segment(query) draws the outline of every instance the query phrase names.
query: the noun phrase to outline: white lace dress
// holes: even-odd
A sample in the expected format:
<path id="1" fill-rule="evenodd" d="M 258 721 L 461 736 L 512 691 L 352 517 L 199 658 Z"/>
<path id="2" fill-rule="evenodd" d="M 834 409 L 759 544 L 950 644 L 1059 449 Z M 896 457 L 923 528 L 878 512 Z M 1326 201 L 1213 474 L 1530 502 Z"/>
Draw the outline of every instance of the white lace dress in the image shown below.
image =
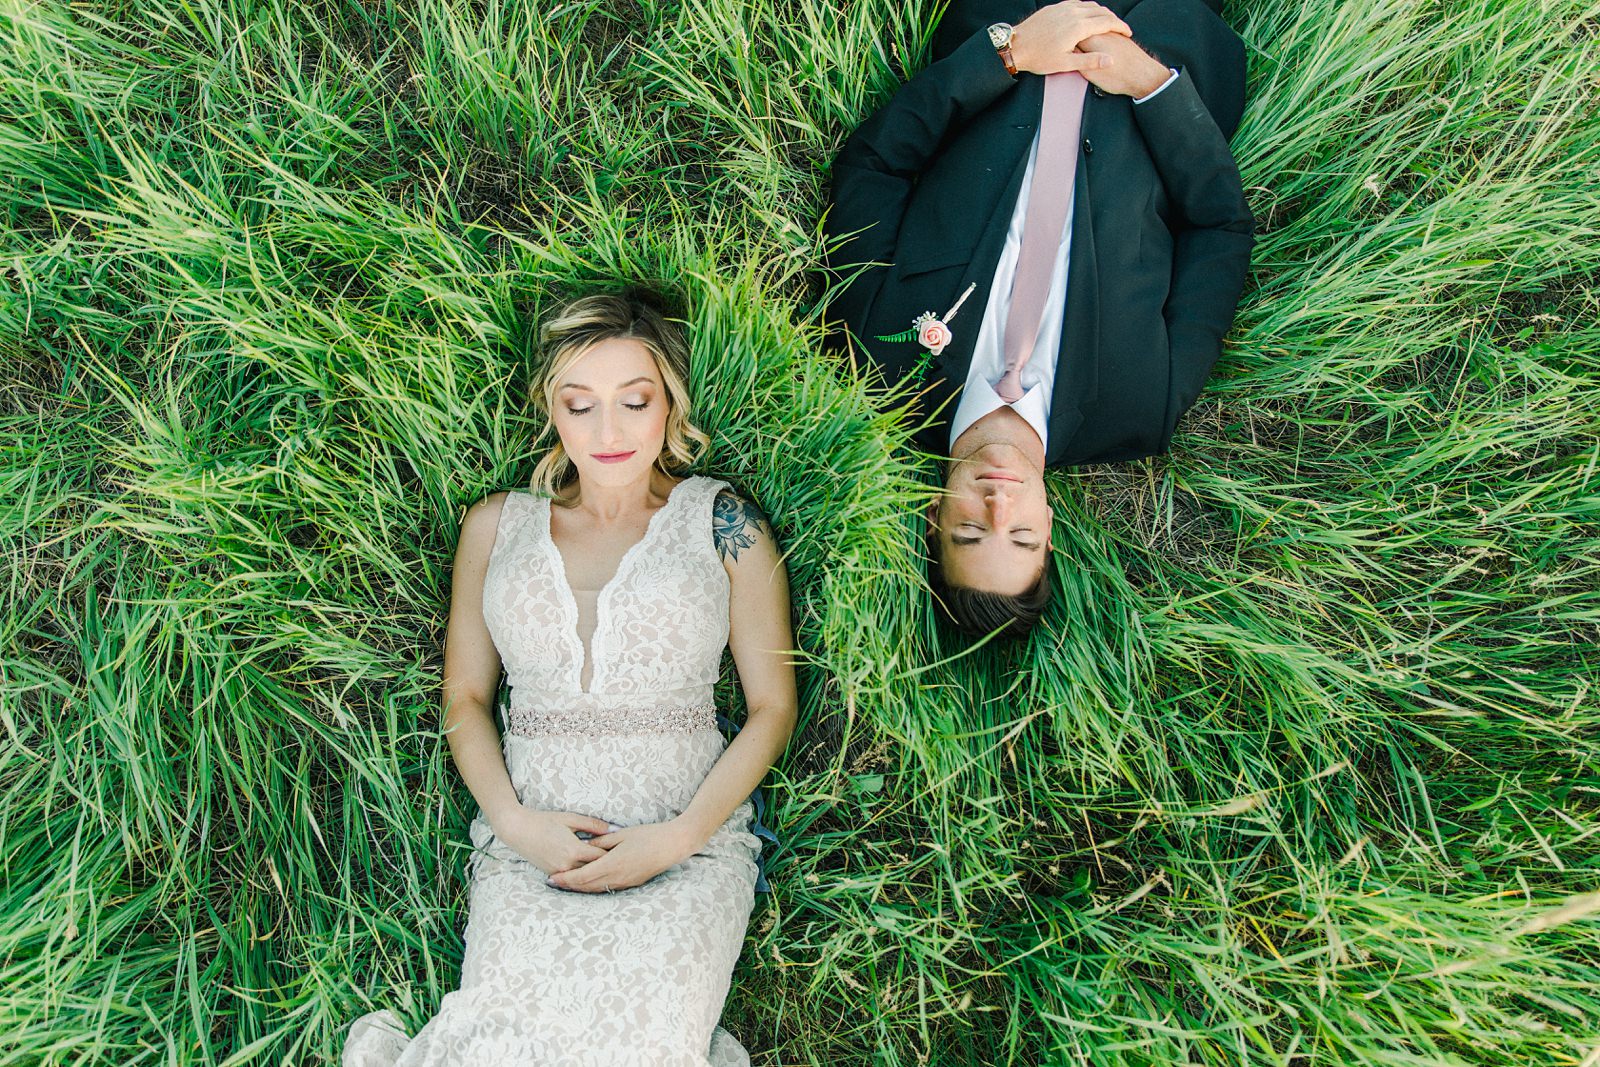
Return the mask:
<path id="1" fill-rule="evenodd" d="M 711 694 L 728 636 L 729 582 L 712 538 L 712 504 L 725 483 L 697 476 L 678 484 L 592 603 L 572 593 L 549 527 L 549 500 L 521 492 L 506 497 L 485 579 L 483 614 L 512 686 L 502 749 L 521 803 L 535 808 L 588 814 L 622 826 L 666 821 L 685 809 L 726 745 L 716 726 Z M 657 1067 L 749 1064 L 745 1049 L 717 1025 L 752 907 L 759 842 L 750 831 L 751 803 L 745 802 L 714 834 L 703 850 L 642 886 L 606 894 L 571 893 L 547 886 L 544 873 L 497 840 L 481 814 L 471 823 L 470 892 L 461 988 L 444 996 L 436 1016 L 409 1041 L 390 1011 L 371 1013 L 353 1024 L 342 1058 L 346 1067 L 588 1065 Z"/>

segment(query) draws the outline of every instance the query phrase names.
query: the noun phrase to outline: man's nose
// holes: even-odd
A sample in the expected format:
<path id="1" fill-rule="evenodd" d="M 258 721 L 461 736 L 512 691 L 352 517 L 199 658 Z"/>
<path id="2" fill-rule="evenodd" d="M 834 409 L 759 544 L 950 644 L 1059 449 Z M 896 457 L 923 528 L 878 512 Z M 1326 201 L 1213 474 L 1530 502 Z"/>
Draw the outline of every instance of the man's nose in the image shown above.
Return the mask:
<path id="1" fill-rule="evenodd" d="M 998 527 L 1006 523 L 1012 511 L 1013 505 L 1011 494 L 997 486 L 989 491 L 987 495 L 987 502 L 992 518 L 993 524 Z"/>

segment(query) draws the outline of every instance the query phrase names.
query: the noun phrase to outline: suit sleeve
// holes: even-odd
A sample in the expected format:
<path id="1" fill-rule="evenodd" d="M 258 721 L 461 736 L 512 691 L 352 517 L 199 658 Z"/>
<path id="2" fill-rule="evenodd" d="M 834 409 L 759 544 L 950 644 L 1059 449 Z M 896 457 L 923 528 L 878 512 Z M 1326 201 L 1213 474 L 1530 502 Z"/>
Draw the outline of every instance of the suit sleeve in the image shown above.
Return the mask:
<path id="1" fill-rule="evenodd" d="M 894 258 L 903 219 L 920 173 L 935 159 L 952 134 L 1017 84 L 991 46 L 986 32 L 981 31 L 907 82 L 883 108 L 873 115 L 849 137 L 833 163 L 830 205 L 823 226 L 828 266 L 846 285 L 831 304 L 830 314 L 858 333 L 862 331 Z"/>
<path id="2" fill-rule="evenodd" d="M 1225 133 L 1237 128 L 1243 104 L 1244 54 L 1242 42 L 1210 11 L 1193 4 L 1156 2 L 1141 4 L 1134 16 L 1164 13 L 1145 35 L 1134 21 L 1135 39 L 1154 44 L 1157 57 L 1197 61 L 1205 66 L 1197 79 L 1187 63 L 1174 63 L 1180 74 L 1164 91 L 1133 108 L 1135 119 L 1172 205 L 1173 270 L 1165 312 L 1174 375 L 1173 392 L 1179 413 L 1192 405 L 1220 354 L 1223 336 L 1230 326 L 1246 279 L 1255 225 Z M 1173 34 L 1183 29 L 1183 44 L 1164 48 L 1159 38 Z"/>
<path id="3" fill-rule="evenodd" d="M 1253 219 L 1245 199 L 1238 169 L 1223 137 L 1185 70 L 1164 92 L 1136 108 L 1135 115 L 1173 207 L 1173 271 L 1165 313 L 1174 376 L 1173 391 L 1179 413 L 1192 405 L 1220 354 L 1222 338 L 1230 326 L 1244 285 L 1253 241 Z"/>

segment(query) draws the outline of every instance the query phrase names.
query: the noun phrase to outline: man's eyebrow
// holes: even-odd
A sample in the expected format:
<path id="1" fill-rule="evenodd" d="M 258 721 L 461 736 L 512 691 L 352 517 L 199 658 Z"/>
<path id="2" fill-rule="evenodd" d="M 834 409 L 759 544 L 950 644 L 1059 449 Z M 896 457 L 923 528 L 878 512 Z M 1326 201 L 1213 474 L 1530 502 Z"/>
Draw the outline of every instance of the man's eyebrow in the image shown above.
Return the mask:
<path id="1" fill-rule="evenodd" d="M 1014 546 L 1023 548 L 1031 552 L 1037 552 L 1043 549 L 1043 542 L 1037 542 L 1031 544 L 1014 540 L 1011 542 Z"/>
<path id="2" fill-rule="evenodd" d="M 981 542 L 982 538 L 975 537 L 967 538 L 956 537 L 952 536 L 951 543 L 954 546 L 963 547 L 975 545 Z"/>

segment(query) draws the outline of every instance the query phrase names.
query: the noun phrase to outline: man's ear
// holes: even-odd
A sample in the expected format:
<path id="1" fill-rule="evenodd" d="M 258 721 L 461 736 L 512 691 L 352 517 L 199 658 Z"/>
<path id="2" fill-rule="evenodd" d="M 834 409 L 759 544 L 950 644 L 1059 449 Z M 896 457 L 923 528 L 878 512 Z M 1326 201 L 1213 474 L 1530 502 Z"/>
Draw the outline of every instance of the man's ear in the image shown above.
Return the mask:
<path id="1" fill-rule="evenodd" d="M 928 535 L 932 536 L 937 532 L 940 506 L 940 498 L 935 497 L 928 505 L 925 514 Z"/>
<path id="2" fill-rule="evenodd" d="M 1046 522 L 1046 548 L 1047 552 L 1053 552 L 1057 550 L 1054 541 L 1054 515 L 1053 508 L 1047 505 L 1046 510 L 1047 521 Z"/>

